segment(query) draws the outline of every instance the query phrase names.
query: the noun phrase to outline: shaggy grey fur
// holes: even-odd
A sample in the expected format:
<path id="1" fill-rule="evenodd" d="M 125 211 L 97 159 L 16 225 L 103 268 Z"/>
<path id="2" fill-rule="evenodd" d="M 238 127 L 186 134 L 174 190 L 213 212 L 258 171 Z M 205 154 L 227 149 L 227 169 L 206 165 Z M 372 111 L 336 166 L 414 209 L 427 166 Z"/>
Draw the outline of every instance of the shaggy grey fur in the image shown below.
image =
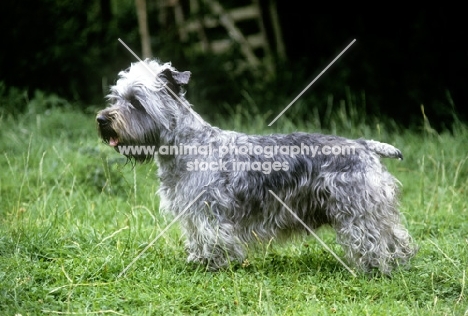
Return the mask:
<path id="1" fill-rule="evenodd" d="M 401 223 L 397 205 L 397 181 L 380 162 L 380 157 L 402 158 L 401 152 L 391 145 L 362 139 L 352 140 L 336 136 L 302 133 L 262 136 L 222 130 L 203 121 L 199 115 L 192 111 L 184 96 L 182 85 L 189 83 L 190 72 L 177 72 L 169 63 L 148 60 L 133 64 L 130 68 L 119 73 L 119 79 L 108 96 L 111 105 L 97 114 L 98 131 L 103 140 L 128 157 L 143 162 L 155 159 L 159 167 L 161 207 L 177 216 L 203 191 L 207 191 L 179 219 L 187 240 L 188 261 L 206 264 L 214 270 L 224 267 L 233 261 L 245 260 L 248 245 L 261 240 L 282 239 L 307 230 L 268 191 L 273 190 L 312 230 L 327 224 L 334 228 L 348 260 L 356 267 L 366 272 L 376 268 L 389 274 L 396 265 L 406 264 L 417 251 L 412 239 Z M 272 155 L 232 152 L 220 154 L 222 146 L 274 148 L 297 146 L 303 144 L 317 148 L 355 148 L 352 154 L 277 153 Z M 175 154 L 157 153 L 159 149 L 186 145 L 209 146 L 215 150 L 210 153 Z M 131 145 L 146 145 L 156 150 L 155 154 L 148 152 L 126 152 L 121 149 Z M 218 170 L 198 168 L 196 161 L 220 166 Z M 261 168 L 275 163 L 278 168 L 269 171 Z"/>

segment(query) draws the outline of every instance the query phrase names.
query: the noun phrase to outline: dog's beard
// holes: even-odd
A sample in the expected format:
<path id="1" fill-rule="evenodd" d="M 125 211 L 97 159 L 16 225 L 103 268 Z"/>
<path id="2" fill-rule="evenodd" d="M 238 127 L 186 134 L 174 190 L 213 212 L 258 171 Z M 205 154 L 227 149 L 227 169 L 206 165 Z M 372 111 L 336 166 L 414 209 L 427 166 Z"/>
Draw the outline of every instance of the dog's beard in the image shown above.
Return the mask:
<path id="1" fill-rule="evenodd" d="M 134 135 L 132 136 L 118 133 L 116 129 L 114 129 L 112 119 L 106 122 L 98 125 L 98 132 L 103 142 L 114 148 L 115 151 L 127 157 L 131 161 L 143 163 L 153 161 L 154 159 L 154 155 L 157 151 L 159 144 L 157 140 L 159 136 L 156 134 L 157 130 L 153 128 L 152 133 L 148 134 Z M 140 126 L 141 131 L 143 131 L 143 126 Z M 151 124 L 148 120 L 146 123 Z"/>
<path id="2" fill-rule="evenodd" d="M 119 138 L 117 134 L 114 129 L 113 129 L 109 126 L 99 126 L 98 128 L 101 139 L 102 137 L 103 142 L 115 148 L 119 145 Z"/>

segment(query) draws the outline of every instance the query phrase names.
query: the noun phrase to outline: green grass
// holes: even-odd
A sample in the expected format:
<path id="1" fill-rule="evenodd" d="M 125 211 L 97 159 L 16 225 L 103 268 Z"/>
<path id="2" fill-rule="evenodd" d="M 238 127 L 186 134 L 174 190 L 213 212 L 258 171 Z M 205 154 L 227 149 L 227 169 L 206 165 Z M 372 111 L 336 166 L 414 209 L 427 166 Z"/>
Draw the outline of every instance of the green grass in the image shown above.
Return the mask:
<path id="1" fill-rule="evenodd" d="M 401 130 L 391 124 L 361 121 L 358 113 L 344 106 L 334 109 L 330 129 L 320 131 L 354 137 L 364 137 L 390 142 L 400 148 L 406 157 L 404 161 L 386 160 L 385 163 L 403 184 L 401 210 L 406 218 L 406 225 L 421 248 L 409 270 L 396 271 L 392 278 L 380 276 L 372 277 L 359 275 L 356 279 L 310 236 L 281 245 L 267 243 L 251 254 L 244 265 L 213 273 L 186 263 L 182 237 L 177 225 L 172 226 L 121 278 L 116 277 L 173 219 L 158 213 L 156 167 L 152 164 L 132 166 L 110 148 L 100 143 L 95 131 L 93 113 L 85 114 L 69 109 L 30 110 L 27 114 L 14 118 L 5 115 L 1 117 L 0 150 L 0 314 L 5 315 L 83 315 L 88 314 L 157 315 L 180 314 L 289 315 L 468 315 L 467 285 L 468 261 L 468 155 L 466 149 L 468 128 L 459 123 L 452 133 L 435 133 L 426 121 L 419 132 Z M 274 115 L 248 115 L 234 111 L 229 119 L 219 118 L 213 123 L 222 127 L 252 133 L 290 132 L 297 130 L 319 132 L 320 121 L 295 125 L 288 119 L 293 111 L 281 119 L 271 128 L 266 127 Z M 321 229 L 318 234 L 341 257 L 342 252 L 331 229 Z"/>

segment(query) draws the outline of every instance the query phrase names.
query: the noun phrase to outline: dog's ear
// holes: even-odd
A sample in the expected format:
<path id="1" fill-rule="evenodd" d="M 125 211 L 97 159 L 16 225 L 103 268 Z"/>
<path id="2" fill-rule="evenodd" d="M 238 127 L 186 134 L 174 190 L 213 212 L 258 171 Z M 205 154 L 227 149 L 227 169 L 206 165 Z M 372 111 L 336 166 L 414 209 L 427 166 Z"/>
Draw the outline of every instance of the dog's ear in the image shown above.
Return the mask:
<path id="1" fill-rule="evenodd" d="M 168 80 L 169 81 L 178 85 L 186 85 L 189 81 L 191 73 L 190 71 L 179 72 L 175 70 L 172 70 L 168 68 L 169 69 L 165 69 L 162 73 Z"/>
<path id="2" fill-rule="evenodd" d="M 173 77 L 174 81 L 180 85 L 184 85 L 188 84 L 191 74 L 191 72 L 189 71 L 180 72 L 176 71 L 171 71 L 172 79 Z"/>

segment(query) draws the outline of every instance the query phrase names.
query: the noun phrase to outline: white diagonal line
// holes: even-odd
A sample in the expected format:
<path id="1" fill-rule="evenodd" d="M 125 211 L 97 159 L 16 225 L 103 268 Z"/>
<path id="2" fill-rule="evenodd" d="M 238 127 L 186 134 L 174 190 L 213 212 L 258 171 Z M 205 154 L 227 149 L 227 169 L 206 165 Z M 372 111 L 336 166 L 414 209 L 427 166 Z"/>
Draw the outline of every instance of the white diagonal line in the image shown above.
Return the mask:
<path id="1" fill-rule="evenodd" d="M 341 56 L 356 40 L 355 38 L 346 48 L 342 50 L 342 51 L 336 58 L 332 60 L 324 70 L 314 79 L 313 79 L 311 83 L 299 93 L 281 113 L 272 121 L 271 122 L 268 126 L 270 126 L 288 110 L 311 86 L 337 59 L 341 57 Z"/>
<path id="2" fill-rule="evenodd" d="M 336 254 L 336 253 L 323 242 L 314 231 L 303 222 L 287 205 L 271 190 L 268 191 L 287 209 L 303 226 L 304 226 L 308 232 L 316 238 L 318 242 L 336 258 L 354 277 L 358 277 L 357 276 L 352 269 L 345 264 Z"/>
<path id="3" fill-rule="evenodd" d="M 145 252 L 163 235 L 180 217 L 185 214 L 185 213 L 191 205 L 197 201 L 206 191 L 207 190 L 203 190 L 185 209 L 174 218 L 172 222 L 167 225 L 146 247 L 136 256 L 118 276 L 117 278 L 119 278 L 125 274 L 128 270 Z"/>
<path id="4" fill-rule="evenodd" d="M 157 76 L 147 65 L 129 46 L 124 43 L 124 41 L 119 38 L 118 39 L 118 40 L 135 58 L 142 63 L 143 66 L 155 77 L 158 82 L 164 85 L 166 84 L 160 79 Z M 191 107 L 188 103 L 187 101 L 183 100 L 174 92 L 168 87 L 166 85 L 166 87 L 175 98 L 191 112 L 194 116 L 202 125 L 206 125 L 206 122 L 202 119 L 200 118 L 198 114 L 193 111 Z"/>
<path id="5" fill-rule="evenodd" d="M 127 45 L 126 44 L 124 41 L 119 38 L 118 39 L 118 40 L 133 56 L 138 60 L 143 63 L 143 60 Z M 156 75 L 150 68 L 145 65 L 146 69 L 147 68 L 155 77 Z"/>

